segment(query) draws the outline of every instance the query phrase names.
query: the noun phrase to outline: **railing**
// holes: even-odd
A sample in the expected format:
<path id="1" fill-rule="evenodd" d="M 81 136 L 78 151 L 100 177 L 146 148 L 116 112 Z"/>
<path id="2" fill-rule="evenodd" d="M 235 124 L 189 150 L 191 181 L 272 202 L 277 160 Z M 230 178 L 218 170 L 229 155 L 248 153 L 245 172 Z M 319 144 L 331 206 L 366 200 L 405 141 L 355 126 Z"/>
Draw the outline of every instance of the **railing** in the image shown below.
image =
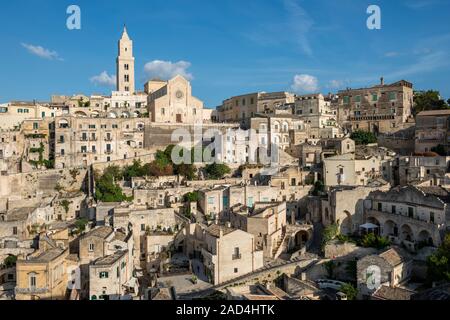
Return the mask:
<path id="1" fill-rule="evenodd" d="M 18 294 L 43 294 L 48 292 L 49 290 L 46 288 L 17 288 L 16 286 L 15 291 L 15 293 Z"/>
<path id="2" fill-rule="evenodd" d="M 113 140 L 112 137 L 107 137 L 103 140 L 110 142 Z"/>
<path id="3" fill-rule="evenodd" d="M 107 150 L 106 149 L 105 154 L 113 154 L 113 151 L 111 150 Z"/>

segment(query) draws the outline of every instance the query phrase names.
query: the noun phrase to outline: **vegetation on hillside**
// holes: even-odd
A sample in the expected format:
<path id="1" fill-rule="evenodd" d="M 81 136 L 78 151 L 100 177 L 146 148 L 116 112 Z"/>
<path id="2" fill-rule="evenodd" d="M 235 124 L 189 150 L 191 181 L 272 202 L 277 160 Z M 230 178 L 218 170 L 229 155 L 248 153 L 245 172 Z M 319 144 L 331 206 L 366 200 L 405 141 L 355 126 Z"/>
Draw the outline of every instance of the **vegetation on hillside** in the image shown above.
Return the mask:
<path id="1" fill-rule="evenodd" d="M 440 110 L 450 109 L 450 98 L 446 101 L 440 97 L 440 91 L 431 90 L 426 91 L 416 91 L 414 94 L 414 114 L 419 114 L 421 111 Z"/>
<path id="2" fill-rule="evenodd" d="M 428 257 L 427 264 L 428 267 L 427 272 L 428 279 L 430 282 L 439 281 L 450 281 L 450 232 L 445 236 L 444 240 L 436 252 Z"/>
<path id="3" fill-rule="evenodd" d="M 368 132 L 357 130 L 359 131 L 354 131 L 351 135 L 351 139 L 354 140 L 356 145 L 366 145 L 370 144 L 375 143 L 377 142 L 377 138 L 374 133 L 370 132 Z"/>
<path id="4" fill-rule="evenodd" d="M 231 169 L 225 164 L 211 163 L 213 164 L 210 164 L 205 167 L 205 171 L 208 179 L 216 180 L 224 178 L 224 176 L 231 173 Z"/>

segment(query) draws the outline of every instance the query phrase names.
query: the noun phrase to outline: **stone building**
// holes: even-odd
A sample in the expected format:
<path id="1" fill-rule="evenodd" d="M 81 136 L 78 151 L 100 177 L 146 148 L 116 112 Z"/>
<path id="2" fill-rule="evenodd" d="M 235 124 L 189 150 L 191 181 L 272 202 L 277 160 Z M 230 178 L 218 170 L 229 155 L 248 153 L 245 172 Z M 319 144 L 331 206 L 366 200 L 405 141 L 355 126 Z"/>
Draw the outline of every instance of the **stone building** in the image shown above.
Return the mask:
<path id="1" fill-rule="evenodd" d="M 286 150 L 293 144 L 298 144 L 304 142 L 308 137 L 309 127 L 298 116 L 286 114 L 276 115 L 270 115 L 258 114 L 250 119 L 250 129 L 258 134 L 258 147 L 271 151 L 272 145 L 277 146 L 279 150 Z M 302 133 L 302 140 L 297 134 L 298 133 Z M 296 142 L 292 139 L 296 137 Z"/>
<path id="2" fill-rule="evenodd" d="M 406 252 L 400 248 L 396 247 L 393 247 L 379 254 L 371 255 L 366 256 L 357 261 L 357 284 L 359 297 L 363 299 L 369 299 L 380 287 L 385 286 L 393 288 L 405 283 L 410 279 L 412 272 L 412 260 Z"/>
<path id="3" fill-rule="evenodd" d="M 337 116 L 331 108 L 331 102 L 325 98 L 322 94 L 313 94 L 309 95 L 295 96 L 294 114 L 300 117 L 304 122 L 310 126 L 310 137 L 314 139 L 317 138 L 323 138 L 327 137 L 331 138 L 335 138 L 339 131 L 337 127 L 337 122 L 336 120 Z M 335 133 L 330 136 L 330 131 Z"/>
<path id="4" fill-rule="evenodd" d="M 441 145 L 447 153 L 448 155 L 450 151 L 449 140 L 450 110 L 434 110 L 430 111 L 423 111 L 416 115 L 415 140 L 415 152 L 428 152 Z"/>
<path id="5" fill-rule="evenodd" d="M 243 128 L 250 128 L 250 120 L 259 113 L 266 114 L 274 114 L 276 109 L 281 106 L 289 103 L 293 103 L 295 98 L 294 94 L 286 92 L 277 92 L 269 93 L 262 92 L 258 93 L 253 93 L 232 97 L 222 102 L 222 105 L 217 108 L 217 117 L 219 122 L 233 122 L 240 123 Z"/>
<path id="6" fill-rule="evenodd" d="M 125 251 L 118 251 L 113 254 L 100 258 L 93 262 L 89 267 L 89 300 L 117 300 L 132 299 L 132 294 L 138 294 L 138 289 L 137 282 L 132 280 L 132 272 L 133 268 L 132 261 L 129 261 L 129 255 L 126 249 Z"/>
<path id="7" fill-rule="evenodd" d="M 85 166 L 99 162 L 109 162 L 122 159 L 133 158 L 147 153 L 144 149 L 144 129 L 149 120 L 137 118 L 123 119 L 99 118 L 57 117 L 55 121 L 55 168 L 61 168 L 79 166 L 84 165 Z"/>
<path id="8" fill-rule="evenodd" d="M 323 160 L 324 168 L 324 184 L 328 187 L 345 185 L 348 186 L 368 185 L 368 182 L 379 177 L 380 173 L 381 162 L 379 158 L 372 156 L 365 158 L 357 156 L 353 153 L 340 155 L 327 158 Z"/>
<path id="9" fill-rule="evenodd" d="M 226 226 L 214 224 L 205 230 L 204 237 L 204 246 L 201 252 L 203 258 L 203 262 L 206 269 L 206 273 L 212 283 L 216 285 L 238 277 L 255 271 L 259 269 L 263 266 L 263 252 L 257 249 L 255 238 L 252 234 Z"/>
<path id="10" fill-rule="evenodd" d="M 0 106 L 0 129 L 5 130 L 18 129 L 24 120 L 36 119 L 53 118 L 56 116 L 60 115 L 60 110 L 57 108 L 51 106 L 48 102 L 30 101 L 12 101 L 7 104 Z"/>
<path id="11" fill-rule="evenodd" d="M 445 177 L 449 171 L 450 161 L 450 157 L 438 156 L 406 156 L 395 158 L 386 165 L 392 173 L 392 179 L 391 183 L 394 185 L 399 185 L 403 186 L 422 182 L 426 180 L 437 180 Z"/>
<path id="12" fill-rule="evenodd" d="M 187 79 L 180 75 L 178 75 L 168 81 L 152 80 L 146 84 L 146 92 L 148 95 L 148 108 L 152 122 L 159 123 L 170 123 L 174 124 L 179 123 L 192 124 L 199 123 L 203 123 L 203 113 L 204 105 L 202 101 L 192 95 L 192 88 L 190 83 Z"/>
<path id="13" fill-rule="evenodd" d="M 43 252 L 39 252 L 25 260 L 18 260 L 16 267 L 16 275 L 17 283 L 15 291 L 15 300 L 64 300 L 66 297 L 68 276 L 66 268 L 66 263 L 65 259 L 69 256 L 69 249 L 52 248 Z"/>
<path id="14" fill-rule="evenodd" d="M 411 186 L 404 187 L 396 187 L 387 192 L 376 191 L 368 195 L 365 206 L 364 221 L 374 226 L 374 232 L 382 236 L 389 238 L 392 243 L 406 246 L 409 250 L 413 251 L 422 246 L 439 246 L 446 229 L 447 222 L 446 220 L 447 204 L 439 198 L 431 194 L 427 194 L 418 188 Z"/>
<path id="15" fill-rule="evenodd" d="M 385 84 L 382 78 L 380 84 L 369 88 L 353 89 L 348 89 L 339 91 L 338 124 L 350 131 L 355 131 L 359 130 L 372 132 L 376 134 L 383 133 L 393 133 L 408 127 L 408 121 L 411 121 L 413 102 L 413 84 L 403 80 L 390 84 Z"/>
<path id="16" fill-rule="evenodd" d="M 321 200 L 321 221 L 324 226 L 328 226 L 335 223 L 338 226 L 340 234 L 347 235 L 357 234 L 359 231 L 359 226 L 364 223 L 364 199 L 372 192 L 377 190 L 388 191 L 390 187 L 388 183 L 377 186 L 342 187 L 334 187 L 329 190 L 326 198 Z"/>
<path id="17" fill-rule="evenodd" d="M 287 223 L 286 218 L 286 202 L 282 203 L 255 203 L 253 207 L 249 208 L 246 206 L 235 207 L 231 209 L 230 217 L 231 225 L 234 227 L 254 235 L 257 248 L 264 250 L 264 257 L 268 259 L 277 258 L 280 253 L 278 251 L 285 236 Z"/>

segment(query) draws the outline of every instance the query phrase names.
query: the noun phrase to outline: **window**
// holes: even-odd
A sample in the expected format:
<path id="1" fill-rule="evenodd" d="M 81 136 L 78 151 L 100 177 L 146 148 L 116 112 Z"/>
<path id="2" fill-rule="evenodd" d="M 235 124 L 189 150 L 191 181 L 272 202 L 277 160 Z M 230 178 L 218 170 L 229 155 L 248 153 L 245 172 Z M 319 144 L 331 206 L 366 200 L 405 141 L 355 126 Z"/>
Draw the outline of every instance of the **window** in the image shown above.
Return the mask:
<path id="1" fill-rule="evenodd" d="M 63 149 L 61 149 L 61 156 L 64 156 L 65 154 L 65 150 Z"/>
<path id="2" fill-rule="evenodd" d="M 234 273 L 238 273 L 238 268 L 234 268 Z"/>
<path id="3" fill-rule="evenodd" d="M 375 94 L 372 94 L 372 101 L 378 101 L 378 96 L 375 92 Z"/>
<path id="4" fill-rule="evenodd" d="M 124 69 L 128 71 L 129 70 L 129 66 L 130 65 L 126 64 L 124 65 Z"/>
<path id="5" fill-rule="evenodd" d="M 382 203 L 378 203 L 378 211 L 382 212 Z"/>
<path id="6" fill-rule="evenodd" d="M 389 92 L 389 100 L 391 101 L 396 100 L 396 93 L 394 92 Z"/>
<path id="7" fill-rule="evenodd" d="M 6 107 L 0 107 L 0 113 L 7 113 L 8 112 L 8 108 Z"/>
<path id="8" fill-rule="evenodd" d="M 240 249 L 237 246 L 235 249 L 234 247 L 234 252 L 232 256 L 232 260 L 237 260 L 241 259 Z"/>
<path id="9" fill-rule="evenodd" d="M 165 108 L 162 108 L 161 110 L 161 114 L 164 115 L 165 115 Z"/>
<path id="10" fill-rule="evenodd" d="M 361 102 L 361 97 L 362 96 L 358 95 L 356 97 L 355 95 L 354 101 L 357 102 Z"/>
<path id="11" fill-rule="evenodd" d="M 430 212 L 430 222 L 433 223 L 435 222 L 435 219 L 434 212 Z"/>
<path id="12" fill-rule="evenodd" d="M 208 204 L 212 204 L 210 205 L 214 204 L 214 197 L 208 197 Z"/>
<path id="13" fill-rule="evenodd" d="M 129 82 L 129 75 L 124 75 L 124 80 L 125 82 Z"/>
<path id="14" fill-rule="evenodd" d="M 146 225 L 145 224 L 141 224 L 141 231 L 145 231 L 146 229 Z"/>
<path id="15" fill-rule="evenodd" d="M 344 96 L 343 99 L 343 103 L 345 104 L 349 104 L 350 98 L 349 96 Z"/>
<path id="16" fill-rule="evenodd" d="M 394 214 L 396 214 L 396 206 L 394 205 L 392 205 L 391 209 L 391 213 Z"/>
<path id="17" fill-rule="evenodd" d="M 90 243 L 89 246 L 89 252 L 93 252 L 95 248 L 95 245 L 92 243 Z"/>
<path id="18" fill-rule="evenodd" d="M 17 235 L 18 234 L 18 230 L 17 227 L 13 227 L 13 235 Z"/>
<path id="19" fill-rule="evenodd" d="M 31 289 L 36 288 L 37 283 L 36 274 L 37 273 L 30 273 L 29 276 L 29 285 Z"/>
<path id="20" fill-rule="evenodd" d="M 413 208 L 412 207 L 408 207 L 408 216 L 409 218 L 413 218 L 414 212 Z"/>
<path id="21" fill-rule="evenodd" d="M 107 272 L 100 272 L 99 277 L 101 278 L 99 279 L 104 279 L 109 278 L 109 273 Z"/>

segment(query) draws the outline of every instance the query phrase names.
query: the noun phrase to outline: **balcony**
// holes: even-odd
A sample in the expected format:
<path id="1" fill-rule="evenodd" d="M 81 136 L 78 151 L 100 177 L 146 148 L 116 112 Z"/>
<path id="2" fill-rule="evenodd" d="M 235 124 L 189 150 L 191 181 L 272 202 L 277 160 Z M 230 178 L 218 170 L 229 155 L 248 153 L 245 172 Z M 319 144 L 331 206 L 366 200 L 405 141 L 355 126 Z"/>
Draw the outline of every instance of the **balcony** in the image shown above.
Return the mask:
<path id="1" fill-rule="evenodd" d="M 16 287 L 15 289 L 15 293 L 18 294 L 44 294 L 50 291 L 46 288 L 20 288 Z"/>
<path id="2" fill-rule="evenodd" d="M 82 137 L 81 136 L 80 141 L 87 142 L 88 140 L 88 138 L 86 137 Z"/>
<path id="3" fill-rule="evenodd" d="M 106 149 L 105 154 L 109 154 L 107 155 L 112 154 L 113 154 L 113 151 L 111 150 L 107 150 Z"/>
<path id="4" fill-rule="evenodd" d="M 104 140 L 108 142 L 109 142 L 113 141 L 112 137 L 106 137 Z"/>

